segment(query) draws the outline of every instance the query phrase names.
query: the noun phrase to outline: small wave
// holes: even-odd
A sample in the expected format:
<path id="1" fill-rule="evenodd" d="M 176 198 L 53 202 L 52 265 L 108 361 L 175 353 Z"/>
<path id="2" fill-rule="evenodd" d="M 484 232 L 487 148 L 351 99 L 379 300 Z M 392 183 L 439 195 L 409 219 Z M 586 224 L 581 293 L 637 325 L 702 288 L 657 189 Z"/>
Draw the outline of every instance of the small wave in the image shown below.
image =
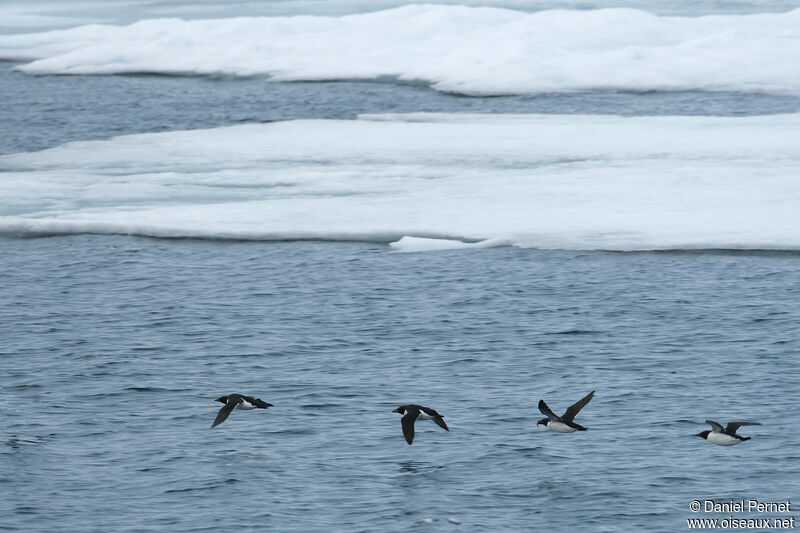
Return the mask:
<path id="1" fill-rule="evenodd" d="M 17 451 L 24 447 L 29 446 L 36 446 L 42 444 L 46 439 L 38 436 L 26 437 L 22 437 L 14 435 L 5 441 L 4 444 L 14 450 Z"/>
<path id="2" fill-rule="evenodd" d="M 478 358 L 466 357 L 467 358 L 462 358 L 444 361 L 436 364 L 442 366 L 460 366 L 466 364 L 481 363 L 486 361 Z"/>
<path id="3" fill-rule="evenodd" d="M 172 393 L 174 392 L 189 391 L 194 389 L 182 389 L 178 388 L 174 389 L 169 389 L 160 387 L 138 386 L 131 386 L 124 389 L 125 391 L 142 392 L 168 392 Z"/>
<path id="4" fill-rule="evenodd" d="M 561 331 L 544 333 L 544 335 L 591 335 L 601 333 L 597 331 L 577 329 L 570 329 Z"/>
<path id="5" fill-rule="evenodd" d="M 292 428 L 290 429 L 283 429 L 274 431 L 273 433 L 284 435 L 300 436 L 309 435 L 313 435 L 318 434 L 316 430 L 308 428 Z"/>
<path id="6" fill-rule="evenodd" d="M 239 480 L 235 479 L 229 479 L 218 483 L 210 484 L 205 486 L 193 487 L 189 487 L 174 489 L 168 489 L 162 492 L 164 494 L 183 493 L 212 490 L 232 484 L 239 483 Z"/>
<path id="7" fill-rule="evenodd" d="M 315 404 L 304 404 L 299 407 L 306 409 L 317 410 L 330 409 L 334 409 L 342 407 L 342 404 L 332 403 L 319 403 Z"/>
<path id="8" fill-rule="evenodd" d="M 445 468 L 445 465 L 439 465 L 421 461 L 407 461 L 399 464 L 399 469 L 401 474 L 420 475 L 425 475 L 433 473 Z"/>

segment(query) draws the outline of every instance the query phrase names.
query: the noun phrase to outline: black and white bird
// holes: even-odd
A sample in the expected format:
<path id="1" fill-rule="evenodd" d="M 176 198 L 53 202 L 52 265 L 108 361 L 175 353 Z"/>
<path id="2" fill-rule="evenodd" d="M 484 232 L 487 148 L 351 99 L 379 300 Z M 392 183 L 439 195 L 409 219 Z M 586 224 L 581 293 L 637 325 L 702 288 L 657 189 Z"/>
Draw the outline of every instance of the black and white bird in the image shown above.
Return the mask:
<path id="1" fill-rule="evenodd" d="M 706 420 L 705 423 L 711 425 L 712 430 L 706 430 L 695 435 L 715 444 L 722 446 L 730 446 L 738 444 L 746 440 L 750 440 L 752 437 L 742 437 L 736 433 L 739 427 L 744 426 L 757 426 L 762 424 L 758 422 L 731 422 L 725 427 L 714 421 Z"/>
<path id="2" fill-rule="evenodd" d="M 225 421 L 234 409 L 251 410 L 257 408 L 265 409 L 274 406 L 255 397 L 238 394 L 230 394 L 216 399 L 215 401 L 220 402 L 225 404 L 219 411 L 211 427 L 213 428 Z"/>
<path id="3" fill-rule="evenodd" d="M 449 431 L 442 415 L 433 409 L 413 404 L 399 406 L 394 412 L 402 414 L 401 422 L 404 436 L 407 443 L 411 445 L 413 442 L 415 434 L 415 429 L 414 425 L 416 420 L 433 420 L 437 425 L 446 430 Z"/>
<path id="4" fill-rule="evenodd" d="M 552 431 L 563 433 L 569 433 L 577 431 L 585 431 L 586 428 L 574 422 L 573 420 L 580 410 L 590 402 L 595 392 L 594 390 L 577 402 L 569 407 L 563 415 L 559 417 L 548 407 L 544 400 L 540 400 L 538 407 L 541 413 L 548 417 L 538 421 L 536 425 L 543 425 Z"/>

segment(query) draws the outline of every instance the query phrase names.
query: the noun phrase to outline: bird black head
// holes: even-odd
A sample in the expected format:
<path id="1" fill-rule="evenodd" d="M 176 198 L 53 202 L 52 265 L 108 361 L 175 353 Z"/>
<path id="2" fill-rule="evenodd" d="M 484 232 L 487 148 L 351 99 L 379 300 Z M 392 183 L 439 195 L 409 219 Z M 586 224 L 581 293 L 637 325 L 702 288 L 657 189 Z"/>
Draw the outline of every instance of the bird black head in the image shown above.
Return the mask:
<path id="1" fill-rule="evenodd" d="M 706 430 L 694 435 L 695 436 L 700 437 L 704 439 L 707 439 L 707 437 L 711 431 L 710 430 Z"/>
<path id="2" fill-rule="evenodd" d="M 216 399 L 215 401 L 223 403 L 227 403 L 228 397 L 229 396 L 223 396 L 221 397 Z"/>
<path id="3" fill-rule="evenodd" d="M 403 414 L 405 412 L 406 408 L 406 406 L 400 406 L 391 412 Z"/>
<path id="4" fill-rule="evenodd" d="M 545 425 L 545 427 L 550 420 L 549 418 L 543 418 L 537 422 L 537 426 L 540 425 Z"/>

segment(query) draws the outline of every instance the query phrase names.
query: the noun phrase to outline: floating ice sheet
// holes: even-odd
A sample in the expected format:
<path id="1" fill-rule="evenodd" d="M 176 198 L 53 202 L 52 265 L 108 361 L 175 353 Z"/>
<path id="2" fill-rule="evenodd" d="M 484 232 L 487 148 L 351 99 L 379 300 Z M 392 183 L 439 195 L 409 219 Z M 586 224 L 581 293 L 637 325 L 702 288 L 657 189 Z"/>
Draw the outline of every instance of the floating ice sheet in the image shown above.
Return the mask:
<path id="1" fill-rule="evenodd" d="M 487 95 L 594 90 L 661 91 L 697 90 L 796 93 L 800 87 L 800 9 L 783 13 L 690 17 L 660 16 L 637 9 L 551 10 L 530 13 L 508 9 L 437 5 L 410 5 L 377 12 L 340 16 L 248 17 L 184 20 L 176 18 L 143 20 L 127 26 L 89 25 L 60 31 L 0 36 L 0 58 L 32 61 L 18 68 L 32 74 L 94 74 L 149 73 L 188 75 L 265 76 L 278 81 L 359 79 L 425 83 L 440 91 L 477 95 Z"/>
<path id="2" fill-rule="evenodd" d="M 463 241 L 456 246 L 474 247 L 479 240 L 539 248 L 628 250 L 713 248 L 800 249 L 800 114 L 741 117 L 635 117 L 555 115 L 368 115 L 358 120 L 304 120 L 201 130 L 124 136 L 104 141 L 76 142 L 40 152 L 0 156 L 0 233 L 30 235 L 73 232 L 122 233 L 151 236 L 244 239 L 313 239 L 397 242 L 400 249 L 419 249 L 438 242 L 403 239 L 409 237 Z"/>

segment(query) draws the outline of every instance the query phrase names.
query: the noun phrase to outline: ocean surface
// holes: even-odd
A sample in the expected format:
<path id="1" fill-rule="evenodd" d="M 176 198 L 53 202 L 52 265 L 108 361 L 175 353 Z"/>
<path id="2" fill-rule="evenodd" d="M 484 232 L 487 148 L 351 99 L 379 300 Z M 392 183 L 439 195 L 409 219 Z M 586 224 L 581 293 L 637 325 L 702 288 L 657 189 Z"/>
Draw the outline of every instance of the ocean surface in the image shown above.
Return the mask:
<path id="1" fill-rule="evenodd" d="M 800 5 L 795 2 L 630 2 L 450 1 L 433 5 L 348 0 L 255 2 L 91 1 L 76 3 L 0 2 L 0 475 L 0 531 L 51 532 L 339 531 L 344 532 L 684 531 L 690 519 L 794 519 L 798 512 L 694 512 L 692 501 L 800 503 L 800 412 Z M 540 398 L 558 413 L 594 389 L 597 393 L 575 420 L 590 430 L 564 435 L 536 426 Z M 405 444 L 396 406 L 423 404 L 443 413 L 450 432 L 420 420 L 413 446 Z M 695 438 L 707 421 L 761 421 L 738 431 L 750 439 L 732 448 Z M 236 391 L 275 404 L 269 410 L 237 411 L 212 431 L 218 397 Z"/>

